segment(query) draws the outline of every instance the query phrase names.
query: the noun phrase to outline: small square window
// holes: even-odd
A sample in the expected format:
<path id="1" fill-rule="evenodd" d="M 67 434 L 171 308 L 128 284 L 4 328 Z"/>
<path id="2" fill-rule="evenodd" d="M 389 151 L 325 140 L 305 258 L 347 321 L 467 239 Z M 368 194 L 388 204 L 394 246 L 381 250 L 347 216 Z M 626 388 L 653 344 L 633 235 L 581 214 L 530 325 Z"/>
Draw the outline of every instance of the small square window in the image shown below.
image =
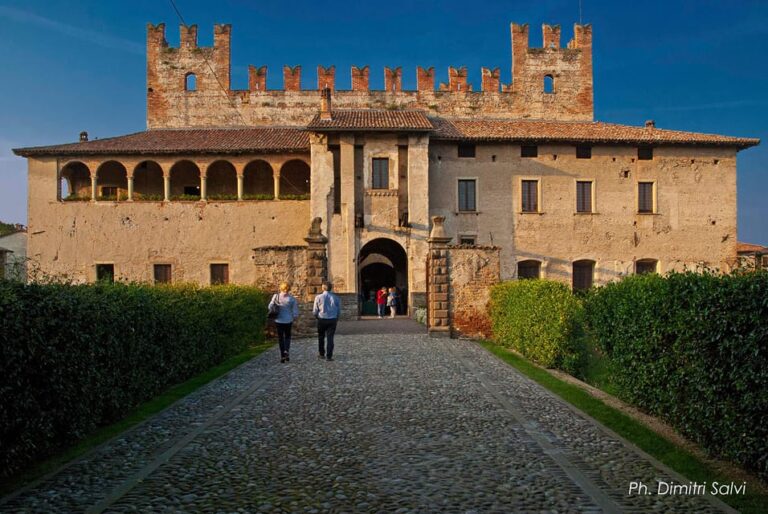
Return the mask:
<path id="1" fill-rule="evenodd" d="M 517 266 L 518 272 L 518 279 L 536 279 L 540 278 L 541 268 L 541 262 L 534 260 L 527 260 L 523 261 L 519 261 Z"/>
<path id="2" fill-rule="evenodd" d="M 645 259 L 636 261 L 636 274 L 640 275 L 644 274 L 655 273 L 657 272 L 657 261 L 652 259 Z"/>
<path id="3" fill-rule="evenodd" d="M 653 160 L 653 148 L 649 146 L 642 146 L 638 148 L 638 160 Z"/>
<path id="4" fill-rule="evenodd" d="M 389 173 L 388 165 L 389 163 L 389 158 L 374 158 L 372 162 L 373 173 L 372 180 L 372 189 L 389 189 L 388 183 Z"/>
<path id="5" fill-rule="evenodd" d="M 521 157 L 526 158 L 534 158 L 538 156 L 538 149 L 537 145 L 521 145 Z"/>
<path id="6" fill-rule="evenodd" d="M 458 207 L 459 211 L 476 211 L 476 181 L 473 179 L 460 179 L 458 182 Z"/>
<path id="7" fill-rule="evenodd" d="M 538 212 L 539 208 L 538 203 L 538 190 L 539 180 L 523 180 L 521 186 L 521 200 L 522 212 Z"/>
<path id="8" fill-rule="evenodd" d="M 459 241 L 460 245 L 465 245 L 474 246 L 476 243 L 476 238 L 473 236 L 460 236 Z"/>
<path id="9" fill-rule="evenodd" d="M 210 264 L 210 281 L 211 285 L 229 284 L 228 264 Z"/>
<path id="10" fill-rule="evenodd" d="M 96 264 L 96 278 L 97 282 L 113 283 L 115 275 L 114 264 Z"/>
<path id="11" fill-rule="evenodd" d="M 640 182 L 638 185 L 638 213 L 654 213 L 654 182 Z"/>
<path id="12" fill-rule="evenodd" d="M 172 268 L 170 264 L 154 264 L 154 280 L 155 284 L 164 284 L 172 282 Z"/>
<path id="13" fill-rule="evenodd" d="M 467 143 L 458 143 L 458 158 L 476 158 L 476 148 L 475 144 Z"/>
<path id="14" fill-rule="evenodd" d="M 576 145 L 576 155 L 577 159 L 591 159 L 592 155 L 592 147 L 588 145 Z"/>

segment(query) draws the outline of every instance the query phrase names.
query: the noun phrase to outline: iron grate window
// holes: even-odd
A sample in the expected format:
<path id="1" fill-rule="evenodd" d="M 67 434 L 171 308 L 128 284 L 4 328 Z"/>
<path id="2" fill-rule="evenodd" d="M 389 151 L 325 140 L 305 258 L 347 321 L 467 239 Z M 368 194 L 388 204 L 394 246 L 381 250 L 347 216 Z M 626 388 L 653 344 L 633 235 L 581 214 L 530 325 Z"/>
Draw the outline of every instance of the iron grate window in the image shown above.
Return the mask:
<path id="1" fill-rule="evenodd" d="M 595 263 L 592 261 L 578 261 L 573 263 L 572 282 L 573 290 L 578 291 L 587 290 L 593 286 L 594 268 Z"/>
<path id="2" fill-rule="evenodd" d="M 580 213 L 589 213 L 593 212 L 592 201 L 592 181 L 577 181 L 576 188 L 577 186 L 577 203 L 576 210 Z"/>
<path id="3" fill-rule="evenodd" d="M 538 180 L 522 180 L 522 212 L 538 212 Z"/>
<path id="4" fill-rule="evenodd" d="M 210 281 L 211 285 L 229 284 L 229 279 L 228 264 L 210 264 Z"/>
<path id="5" fill-rule="evenodd" d="M 534 158 L 538 156 L 538 147 L 535 145 L 521 145 L 521 157 L 526 158 Z"/>
<path id="6" fill-rule="evenodd" d="M 155 284 L 166 284 L 172 282 L 172 268 L 170 264 L 155 264 L 153 269 L 154 273 L 154 280 Z"/>
<path id="7" fill-rule="evenodd" d="M 638 213 L 652 213 L 654 212 L 653 208 L 654 182 L 640 182 L 638 185 Z"/>
<path id="8" fill-rule="evenodd" d="M 458 158 L 476 158 L 476 148 L 475 144 L 467 143 L 458 143 Z"/>
<path id="9" fill-rule="evenodd" d="M 374 158 L 372 164 L 373 172 L 372 189 L 388 189 L 389 187 L 388 183 L 389 173 L 389 158 Z"/>
<path id="10" fill-rule="evenodd" d="M 459 211 L 476 211 L 476 181 L 473 179 L 460 179 L 458 182 L 458 205 Z"/>
<path id="11" fill-rule="evenodd" d="M 652 259 L 644 259 L 636 262 L 636 268 L 635 272 L 639 275 L 653 273 L 657 273 L 657 261 Z"/>
<path id="12" fill-rule="evenodd" d="M 540 278 L 541 262 L 534 260 L 527 260 L 518 262 L 517 268 L 518 272 L 518 279 L 536 279 Z"/>
<path id="13" fill-rule="evenodd" d="M 115 275 L 114 264 L 96 264 L 96 281 L 101 282 L 113 283 Z"/>

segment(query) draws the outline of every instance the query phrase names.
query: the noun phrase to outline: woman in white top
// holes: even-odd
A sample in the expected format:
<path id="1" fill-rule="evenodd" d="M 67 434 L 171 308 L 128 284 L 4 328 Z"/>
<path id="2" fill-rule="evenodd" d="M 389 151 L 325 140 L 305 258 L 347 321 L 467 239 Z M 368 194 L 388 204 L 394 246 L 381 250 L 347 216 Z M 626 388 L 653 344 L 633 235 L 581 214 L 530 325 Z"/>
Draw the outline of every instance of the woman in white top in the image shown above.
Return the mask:
<path id="1" fill-rule="evenodd" d="M 281 356 L 281 363 L 289 362 L 289 354 L 291 338 L 291 330 L 293 321 L 299 314 L 298 305 L 294 296 L 290 294 L 290 285 L 284 282 L 279 285 L 279 293 L 274 295 L 271 300 L 269 306 L 278 305 L 278 315 L 275 320 Z"/>

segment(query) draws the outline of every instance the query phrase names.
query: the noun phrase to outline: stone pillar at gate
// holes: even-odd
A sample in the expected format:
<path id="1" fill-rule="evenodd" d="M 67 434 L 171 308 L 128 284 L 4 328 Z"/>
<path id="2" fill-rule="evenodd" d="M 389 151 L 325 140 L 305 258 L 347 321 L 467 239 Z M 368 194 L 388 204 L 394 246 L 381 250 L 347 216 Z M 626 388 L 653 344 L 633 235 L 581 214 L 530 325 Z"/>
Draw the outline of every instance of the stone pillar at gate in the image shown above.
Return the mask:
<path id="1" fill-rule="evenodd" d="M 326 246 L 328 239 L 322 234 L 321 229 L 322 218 L 316 217 L 312 221 L 308 236 L 304 239 L 308 243 L 306 265 L 307 274 L 306 301 L 312 301 L 316 295 L 322 292 L 322 284 L 327 278 L 327 259 Z"/>
<path id="2" fill-rule="evenodd" d="M 445 218 L 440 216 L 436 216 L 431 218 L 433 225 L 428 239 L 429 247 L 427 265 L 428 296 L 427 300 L 428 314 L 428 332 L 431 337 L 450 337 L 451 330 L 450 323 L 449 289 L 450 285 L 448 270 L 448 251 L 447 246 L 452 238 L 447 236 L 443 225 Z"/>

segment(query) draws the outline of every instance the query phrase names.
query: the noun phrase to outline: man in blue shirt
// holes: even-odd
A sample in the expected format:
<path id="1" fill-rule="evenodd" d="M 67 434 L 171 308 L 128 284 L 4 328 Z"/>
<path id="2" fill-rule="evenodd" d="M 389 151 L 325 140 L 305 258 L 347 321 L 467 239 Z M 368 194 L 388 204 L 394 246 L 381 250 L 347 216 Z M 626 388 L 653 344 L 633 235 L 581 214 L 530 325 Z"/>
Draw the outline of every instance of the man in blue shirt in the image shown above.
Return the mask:
<path id="1" fill-rule="evenodd" d="M 323 292 L 315 297 L 313 308 L 313 314 L 317 320 L 318 338 L 319 358 L 329 361 L 333 361 L 334 336 L 340 312 L 341 304 L 339 297 L 332 292 L 333 285 L 329 282 L 325 282 L 322 286 Z M 325 343 L 327 337 L 327 347 Z"/>

